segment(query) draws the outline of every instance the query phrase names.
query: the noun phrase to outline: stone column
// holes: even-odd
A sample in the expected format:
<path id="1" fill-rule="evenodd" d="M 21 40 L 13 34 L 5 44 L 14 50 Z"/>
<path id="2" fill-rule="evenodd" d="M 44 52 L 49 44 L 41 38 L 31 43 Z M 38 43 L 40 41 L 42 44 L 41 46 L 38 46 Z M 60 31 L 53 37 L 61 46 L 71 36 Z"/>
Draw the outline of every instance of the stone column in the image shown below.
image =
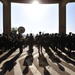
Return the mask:
<path id="1" fill-rule="evenodd" d="M 66 4 L 64 5 L 61 4 L 63 3 L 59 3 L 59 33 L 66 33 Z"/>
<path id="2" fill-rule="evenodd" d="M 11 3 L 5 4 L 4 2 L 3 4 L 3 33 L 5 33 L 9 34 L 11 31 Z"/>

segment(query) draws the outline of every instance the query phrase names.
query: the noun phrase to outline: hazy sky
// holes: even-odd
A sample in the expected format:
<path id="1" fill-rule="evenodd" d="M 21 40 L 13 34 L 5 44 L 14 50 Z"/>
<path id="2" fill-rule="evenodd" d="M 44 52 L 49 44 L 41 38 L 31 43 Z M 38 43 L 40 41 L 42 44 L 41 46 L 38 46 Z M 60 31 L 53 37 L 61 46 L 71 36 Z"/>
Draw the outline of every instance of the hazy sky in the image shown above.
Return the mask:
<path id="1" fill-rule="evenodd" d="M 11 3 L 11 27 L 16 27 L 18 28 L 20 26 L 24 26 L 26 30 L 25 33 L 28 34 L 26 33 L 31 33 L 31 32 L 35 34 L 39 32 L 40 31 L 44 32 L 47 33 L 45 32 L 52 33 L 58 33 L 59 29 L 59 5 L 57 4 L 35 4 L 37 5 L 33 4 L 34 5 L 30 4 L 26 4 L 22 3 L 24 4 L 18 3 Z M 75 3 L 68 3 L 66 7 L 66 23 L 67 31 L 66 31 L 67 33 L 71 32 L 75 33 L 74 24 L 75 26 Z M 2 10 L 3 6 L 2 8 L 2 3 L 0 3 L 0 32 L 1 34 L 3 30 L 2 29 L 3 22 L 2 21 L 2 12 L 3 14 Z"/>
<path id="2" fill-rule="evenodd" d="M 67 32 L 66 30 L 67 33 L 71 32 L 75 33 L 75 2 L 73 3 L 68 3 L 66 9 L 66 24 Z"/>
<path id="3" fill-rule="evenodd" d="M 0 3 L 0 33 L 4 32 L 3 31 L 3 26 L 2 28 L 3 24 L 3 15 L 2 17 L 3 13 L 2 10 L 3 12 L 2 8 L 3 8 L 1 1 Z"/>

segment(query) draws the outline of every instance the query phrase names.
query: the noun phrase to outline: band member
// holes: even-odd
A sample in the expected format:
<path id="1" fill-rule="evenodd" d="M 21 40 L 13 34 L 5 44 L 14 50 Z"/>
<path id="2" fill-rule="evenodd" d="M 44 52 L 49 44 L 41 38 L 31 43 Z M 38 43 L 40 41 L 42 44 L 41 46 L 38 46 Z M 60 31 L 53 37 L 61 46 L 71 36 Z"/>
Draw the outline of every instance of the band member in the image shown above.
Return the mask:
<path id="1" fill-rule="evenodd" d="M 38 38 L 37 42 L 38 46 L 38 53 L 41 54 L 42 54 L 42 35 L 40 31 L 39 34 L 37 38 Z"/>
<path id="2" fill-rule="evenodd" d="M 29 46 L 29 52 L 32 53 L 33 51 L 34 39 L 33 35 L 32 34 L 31 32 L 28 40 Z"/>

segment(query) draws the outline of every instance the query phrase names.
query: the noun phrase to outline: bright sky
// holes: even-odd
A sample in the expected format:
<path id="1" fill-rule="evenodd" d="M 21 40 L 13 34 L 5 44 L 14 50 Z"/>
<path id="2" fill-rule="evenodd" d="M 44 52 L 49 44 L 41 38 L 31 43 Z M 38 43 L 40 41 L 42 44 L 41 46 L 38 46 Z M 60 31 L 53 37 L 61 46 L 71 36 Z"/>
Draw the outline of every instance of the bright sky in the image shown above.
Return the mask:
<path id="1" fill-rule="evenodd" d="M 26 32 L 24 33 L 28 34 L 26 33 L 31 33 L 31 32 L 35 34 L 39 32 L 40 31 L 47 33 L 47 32 L 50 33 L 58 33 L 59 29 L 58 31 L 59 27 L 59 5 L 57 4 L 35 4 L 37 5 L 33 4 L 34 5 L 30 4 L 26 4 L 16 3 L 11 3 L 11 27 L 16 27 L 18 28 L 20 26 L 24 26 L 26 30 Z M 67 26 L 66 24 L 67 31 L 66 31 L 67 33 L 71 32 L 75 33 L 74 24 L 75 26 L 75 9 L 74 11 L 75 7 L 75 3 L 68 3 L 66 7 L 66 13 L 67 11 L 66 16 L 67 14 L 66 18 L 66 22 Z M 3 14 L 2 10 L 3 6 L 2 7 L 2 3 L 0 3 L 0 33 L 4 32 L 3 31 L 3 26 L 2 28 L 3 23 L 2 20 L 3 22 L 2 12 Z"/>
<path id="2" fill-rule="evenodd" d="M 72 32 L 75 33 L 75 2 L 73 3 L 68 3 L 66 9 L 66 29 L 67 27 L 66 33 Z"/>
<path id="3" fill-rule="evenodd" d="M 39 32 L 40 31 L 45 32 L 54 33 L 58 32 L 58 4 L 52 5 L 54 4 L 45 5 L 47 4 L 35 4 L 37 5 L 33 4 L 17 4 L 19 3 L 16 4 L 12 3 L 12 8 L 11 6 L 12 10 L 11 12 L 12 14 L 12 19 L 11 17 L 12 22 L 11 25 L 12 23 L 12 27 L 18 26 L 17 27 L 21 26 L 21 25 L 25 27 L 26 31 L 25 33 L 31 33 L 31 32 L 35 34 Z"/>

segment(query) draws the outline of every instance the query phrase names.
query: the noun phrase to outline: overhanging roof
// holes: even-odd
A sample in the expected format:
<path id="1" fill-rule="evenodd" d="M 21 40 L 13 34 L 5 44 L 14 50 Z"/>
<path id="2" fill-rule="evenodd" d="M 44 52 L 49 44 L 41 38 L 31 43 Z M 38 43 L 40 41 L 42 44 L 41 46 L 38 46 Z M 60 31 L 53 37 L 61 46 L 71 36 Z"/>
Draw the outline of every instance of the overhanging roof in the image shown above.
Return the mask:
<path id="1" fill-rule="evenodd" d="M 58 3 L 62 3 L 64 5 L 69 2 L 75 2 L 75 0 L 38 0 L 40 3 L 45 4 Z M 2 3 L 7 4 L 12 2 L 19 3 L 30 3 L 35 0 L 0 0 Z"/>
<path id="2" fill-rule="evenodd" d="M 6 2 L 4 1 L 8 2 L 12 2 L 23 3 L 29 3 L 33 1 L 34 0 L 1 0 L 2 2 Z M 37 0 L 41 3 L 47 4 L 52 3 L 58 3 L 63 0 Z"/>
<path id="3" fill-rule="evenodd" d="M 75 2 L 75 0 L 37 0 L 41 3 L 45 3 L 46 4 L 53 3 L 66 2 Z M 0 0 L 0 1 L 5 2 L 3 1 L 10 2 L 14 2 L 25 3 L 29 3 L 34 0 Z"/>

